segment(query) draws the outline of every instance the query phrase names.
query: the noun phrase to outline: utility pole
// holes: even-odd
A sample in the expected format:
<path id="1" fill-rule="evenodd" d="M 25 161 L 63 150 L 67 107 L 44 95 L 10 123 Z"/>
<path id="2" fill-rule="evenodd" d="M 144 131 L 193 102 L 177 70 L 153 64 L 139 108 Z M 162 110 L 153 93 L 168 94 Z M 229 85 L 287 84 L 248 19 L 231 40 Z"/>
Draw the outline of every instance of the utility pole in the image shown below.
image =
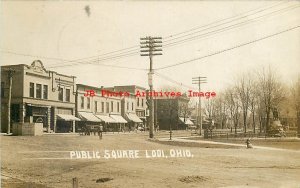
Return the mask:
<path id="1" fill-rule="evenodd" d="M 162 53 L 156 53 L 163 50 L 160 48 L 163 46 L 158 44 L 160 43 L 161 45 L 162 41 L 162 37 L 153 37 L 147 36 L 149 37 L 140 38 L 141 42 L 140 41 L 141 47 L 140 45 L 141 48 L 140 53 L 141 51 L 141 56 L 149 56 L 150 62 L 150 67 L 148 75 L 148 82 L 150 89 L 150 109 L 149 107 L 150 113 L 150 119 L 149 126 L 150 130 L 149 133 L 149 137 L 152 138 L 154 137 L 154 104 L 152 92 L 153 90 L 153 84 L 152 80 L 153 74 L 153 56 L 160 55 L 162 55 Z"/>
<path id="2" fill-rule="evenodd" d="M 193 77 L 192 79 L 193 83 L 191 84 L 197 84 L 198 86 L 199 91 L 198 96 L 198 107 L 197 120 L 199 127 L 200 130 L 199 131 L 201 137 L 202 133 L 202 117 L 201 102 L 201 98 L 200 94 L 201 90 L 201 84 L 203 83 L 207 83 L 207 77 L 203 77 L 199 76 L 200 77 Z"/>
<path id="3" fill-rule="evenodd" d="M 10 134 L 11 130 L 10 123 L 11 125 L 11 101 L 12 85 L 12 81 L 13 75 L 15 71 L 13 69 L 9 69 L 8 72 L 9 86 L 8 90 L 9 88 L 8 95 L 8 104 L 7 102 L 8 108 L 7 107 L 8 111 L 8 118 L 7 125 L 8 123 L 7 128 L 7 134 Z"/>

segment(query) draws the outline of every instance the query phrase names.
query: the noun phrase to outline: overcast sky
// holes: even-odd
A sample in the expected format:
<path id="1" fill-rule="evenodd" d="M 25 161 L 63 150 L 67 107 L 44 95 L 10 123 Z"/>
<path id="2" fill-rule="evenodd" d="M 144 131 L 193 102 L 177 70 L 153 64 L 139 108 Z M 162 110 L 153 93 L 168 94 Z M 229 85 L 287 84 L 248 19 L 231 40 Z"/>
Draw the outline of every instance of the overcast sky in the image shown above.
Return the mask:
<path id="1" fill-rule="evenodd" d="M 63 61 L 58 59 L 72 60 L 91 57 L 130 47 L 137 46 L 137 49 L 132 48 L 134 54 L 127 57 L 103 61 L 112 56 L 102 56 L 86 59 L 90 63 L 145 69 L 149 69 L 149 58 L 139 56 L 138 48 L 140 37 L 149 36 L 163 36 L 163 55 L 154 57 L 154 69 L 208 55 L 213 53 L 268 36 L 300 25 L 300 1 L 285 2 L 275 1 L 145 1 L 138 2 L 134 1 L 66 1 L 41 1 L 17 2 L 1 1 L 1 61 L 2 65 L 15 64 L 29 64 L 36 59 L 42 60 L 45 68 L 77 77 L 77 83 L 99 86 L 130 85 L 134 84 L 147 87 L 147 71 L 127 69 L 83 63 L 78 65 Z M 189 89 L 178 84 L 192 86 L 192 77 L 199 76 L 207 76 L 208 82 L 202 90 L 218 91 L 230 84 L 238 73 L 270 65 L 276 69 L 284 81 L 290 83 L 299 75 L 300 65 L 300 33 L 298 28 L 248 45 L 178 66 L 157 70 L 159 74 L 169 77 L 176 81 L 178 85 L 165 79 L 161 76 L 154 76 L 155 89 L 165 85 L 178 87 L 185 91 Z M 185 41 L 174 46 L 166 46 L 171 42 L 177 42 L 188 37 L 196 37 L 191 41 Z M 220 22 L 220 20 L 238 15 L 237 17 Z M 234 25 L 238 26 L 229 30 L 223 30 Z M 111 55 L 116 56 L 123 55 L 119 52 Z M 57 65 L 67 65 L 63 67 L 53 67 Z M 51 57 L 56 59 L 48 59 L 42 57 Z M 99 58 L 99 62 L 91 61 Z M 24 54 L 29 56 L 16 55 Z"/>

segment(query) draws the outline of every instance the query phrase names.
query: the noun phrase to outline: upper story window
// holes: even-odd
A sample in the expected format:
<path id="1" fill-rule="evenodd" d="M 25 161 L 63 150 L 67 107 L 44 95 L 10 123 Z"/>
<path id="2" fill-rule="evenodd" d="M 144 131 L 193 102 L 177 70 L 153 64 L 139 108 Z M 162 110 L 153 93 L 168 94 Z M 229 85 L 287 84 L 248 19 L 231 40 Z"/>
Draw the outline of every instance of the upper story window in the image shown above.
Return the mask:
<path id="1" fill-rule="evenodd" d="M 106 102 L 106 113 L 109 113 L 109 102 Z"/>
<path id="2" fill-rule="evenodd" d="M 137 100 L 137 105 L 139 108 L 140 103 L 139 105 L 140 101 L 138 97 Z"/>
<path id="3" fill-rule="evenodd" d="M 4 94 L 5 88 L 5 83 L 3 82 L 1 82 L 1 97 L 5 97 L 5 92 Z"/>
<path id="4" fill-rule="evenodd" d="M 132 112 L 134 109 L 134 103 L 132 101 Z"/>
<path id="5" fill-rule="evenodd" d="M 63 101 L 63 88 L 60 87 L 58 90 L 58 97 L 59 101 Z"/>
<path id="6" fill-rule="evenodd" d="M 84 98 L 85 97 L 81 96 L 81 109 L 84 109 Z"/>
<path id="7" fill-rule="evenodd" d="M 87 109 L 90 109 L 90 98 L 87 98 Z"/>
<path id="8" fill-rule="evenodd" d="M 69 102 L 70 102 L 70 89 L 66 89 L 66 101 Z"/>
<path id="9" fill-rule="evenodd" d="M 120 112 L 120 104 L 121 103 L 117 102 L 117 112 Z"/>
<path id="10" fill-rule="evenodd" d="M 113 106 L 113 101 L 111 101 L 111 112 L 113 112 L 114 111 Z"/>
<path id="11" fill-rule="evenodd" d="M 33 98 L 34 98 L 34 83 L 30 82 L 29 96 Z"/>
<path id="12" fill-rule="evenodd" d="M 94 111 L 97 112 L 98 110 L 98 106 L 96 105 L 98 105 L 96 100 L 94 103 Z"/>
<path id="13" fill-rule="evenodd" d="M 42 97 L 42 85 L 40 84 L 36 84 L 36 98 L 37 98 L 41 99 Z"/>
<path id="14" fill-rule="evenodd" d="M 104 112 L 104 102 L 101 102 L 101 112 Z"/>
<path id="15" fill-rule="evenodd" d="M 144 99 L 142 99 L 141 104 L 142 102 L 141 106 L 144 107 Z"/>
<path id="16" fill-rule="evenodd" d="M 48 99 L 48 85 L 43 85 L 43 99 Z"/>
<path id="17" fill-rule="evenodd" d="M 129 110 L 129 102 L 127 102 L 127 110 Z"/>

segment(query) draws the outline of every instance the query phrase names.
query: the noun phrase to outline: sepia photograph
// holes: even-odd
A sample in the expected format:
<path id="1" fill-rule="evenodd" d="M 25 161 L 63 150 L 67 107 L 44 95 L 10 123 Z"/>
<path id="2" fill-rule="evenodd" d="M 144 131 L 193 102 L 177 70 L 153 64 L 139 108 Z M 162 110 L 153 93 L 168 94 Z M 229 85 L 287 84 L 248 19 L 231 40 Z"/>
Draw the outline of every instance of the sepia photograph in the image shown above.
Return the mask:
<path id="1" fill-rule="evenodd" d="M 300 188 L 300 0 L 294 0 L 148 0 L 82 0 L 78 1 L 66 0 L 1 0 L 0 5 L 1 118 L 0 131 L 0 187 L 7 188 L 165 188 Z"/>

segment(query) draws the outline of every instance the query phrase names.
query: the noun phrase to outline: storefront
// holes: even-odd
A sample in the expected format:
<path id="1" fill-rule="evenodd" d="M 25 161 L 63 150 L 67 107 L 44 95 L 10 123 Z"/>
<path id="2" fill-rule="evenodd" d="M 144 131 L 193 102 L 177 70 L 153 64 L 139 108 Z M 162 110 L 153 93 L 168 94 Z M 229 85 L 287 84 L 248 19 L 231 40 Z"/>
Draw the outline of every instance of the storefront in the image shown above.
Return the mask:
<path id="1" fill-rule="evenodd" d="M 111 131 L 113 131 L 113 126 L 116 122 L 115 120 L 108 115 L 96 115 L 96 117 L 102 120 L 102 124 L 104 129 L 104 132 Z"/>
<path id="2" fill-rule="evenodd" d="M 126 118 L 128 121 L 128 126 L 129 130 L 134 130 L 138 128 L 138 126 L 143 126 L 143 121 L 134 113 L 126 113 Z"/>
<path id="3" fill-rule="evenodd" d="M 122 132 L 126 130 L 125 127 L 125 125 L 127 122 L 121 115 L 117 114 L 110 114 L 110 117 L 114 119 L 115 120 L 114 125 L 114 130 L 118 132 Z"/>

